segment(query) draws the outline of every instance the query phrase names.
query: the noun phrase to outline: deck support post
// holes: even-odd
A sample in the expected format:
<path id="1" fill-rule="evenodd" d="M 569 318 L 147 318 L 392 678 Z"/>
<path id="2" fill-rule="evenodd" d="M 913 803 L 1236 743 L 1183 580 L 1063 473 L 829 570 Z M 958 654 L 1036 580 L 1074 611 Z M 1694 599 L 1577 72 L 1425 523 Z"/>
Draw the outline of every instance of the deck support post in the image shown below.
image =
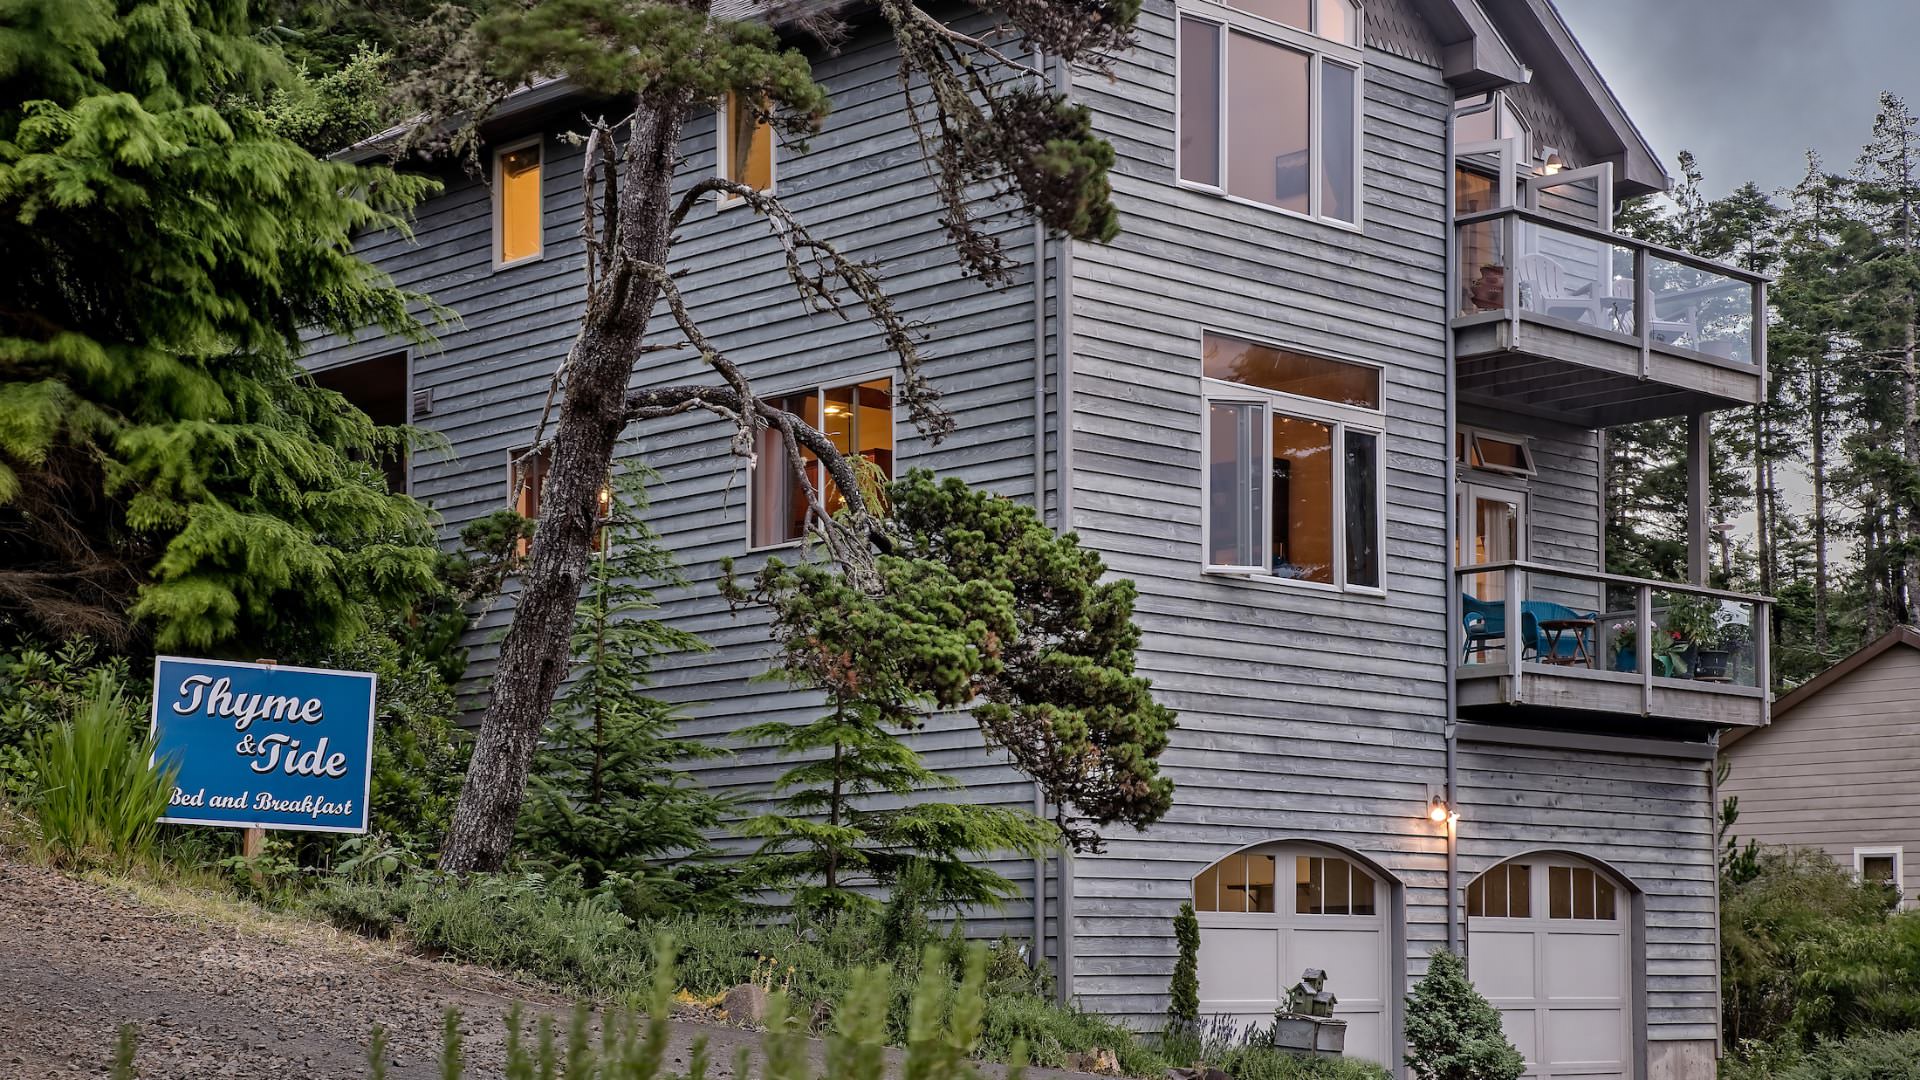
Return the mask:
<path id="1" fill-rule="evenodd" d="M 1688 416 L 1687 465 L 1688 500 L 1687 505 L 1688 571 L 1690 583 L 1701 586 L 1708 585 L 1711 562 L 1708 549 L 1710 502 L 1709 474 L 1711 445 L 1711 415 L 1705 412 L 1697 412 Z"/>

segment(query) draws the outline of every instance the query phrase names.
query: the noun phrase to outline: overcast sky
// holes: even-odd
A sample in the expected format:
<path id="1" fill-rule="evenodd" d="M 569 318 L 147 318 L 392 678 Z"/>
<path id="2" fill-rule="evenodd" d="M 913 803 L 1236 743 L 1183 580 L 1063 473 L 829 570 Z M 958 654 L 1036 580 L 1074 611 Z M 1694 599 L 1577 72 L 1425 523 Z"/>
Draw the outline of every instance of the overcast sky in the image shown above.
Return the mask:
<path id="1" fill-rule="evenodd" d="M 1869 136 L 1879 91 L 1892 90 L 1920 109 L 1920 0 L 1555 0 L 1565 20 L 1672 174 L 1679 150 L 1692 150 L 1699 160 L 1709 196 L 1718 196 L 1751 178 L 1767 189 L 1790 186 L 1803 175 L 1805 149 L 1817 149 L 1831 171 L 1845 171 Z"/>

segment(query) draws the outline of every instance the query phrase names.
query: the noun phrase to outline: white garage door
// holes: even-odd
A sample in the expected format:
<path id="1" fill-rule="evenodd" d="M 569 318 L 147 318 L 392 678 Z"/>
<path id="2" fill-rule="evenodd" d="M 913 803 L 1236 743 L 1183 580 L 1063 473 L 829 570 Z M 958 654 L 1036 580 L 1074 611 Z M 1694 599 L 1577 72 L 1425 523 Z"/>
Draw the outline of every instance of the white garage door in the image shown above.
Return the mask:
<path id="1" fill-rule="evenodd" d="M 1630 1076 L 1630 952 L 1627 893 L 1603 872 L 1572 860 L 1532 856 L 1493 868 L 1470 885 L 1467 898 L 1469 969 L 1476 987 L 1501 1011 L 1506 1033 L 1527 1060 L 1526 1077 L 1625 1080 Z"/>
<path id="2" fill-rule="evenodd" d="M 1242 1025 L 1271 1023 L 1275 1009 L 1308 967 L 1328 972 L 1327 988 L 1339 999 L 1334 1015 L 1347 1021 L 1347 1055 L 1382 1063 L 1392 1063 L 1387 989 L 1390 985 L 1387 922 L 1391 905 L 1388 885 L 1334 850 L 1300 845 L 1272 845 L 1228 856 L 1195 878 L 1195 905 L 1201 930 L 1199 962 L 1200 1001 L 1202 1017 L 1229 1016 Z"/>

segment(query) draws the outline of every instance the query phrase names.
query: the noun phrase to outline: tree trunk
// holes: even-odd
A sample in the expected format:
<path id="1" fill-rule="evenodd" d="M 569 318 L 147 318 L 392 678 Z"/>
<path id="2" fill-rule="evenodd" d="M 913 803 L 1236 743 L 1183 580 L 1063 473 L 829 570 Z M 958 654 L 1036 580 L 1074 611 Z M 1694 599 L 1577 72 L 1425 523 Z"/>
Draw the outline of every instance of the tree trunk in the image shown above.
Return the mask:
<path id="1" fill-rule="evenodd" d="M 1823 659 L 1829 649 L 1827 475 L 1825 454 L 1826 389 L 1824 367 L 1828 345 L 1823 339 L 1813 360 L 1810 376 L 1809 410 L 1811 447 L 1810 468 L 1813 504 L 1814 566 L 1814 647 Z"/>
<path id="2" fill-rule="evenodd" d="M 659 289 L 649 278 L 610 267 L 600 279 L 568 358 L 566 380 L 541 503 L 540 521 L 522 578 L 522 590 L 498 660 L 488 702 L 441 860 L 442 869 L 458 872 L 498 870 L 505 865 L 533 757 L 566 670 L 573 619 L 590 554 L 600 488 L 607 482 L 614 447 L 625 422 L 625 393 Z M 609 262 L 665 266 L 671 242 L 672 183 L 687 102 L 639 100 L 622 164 L 617 247 Z"/>

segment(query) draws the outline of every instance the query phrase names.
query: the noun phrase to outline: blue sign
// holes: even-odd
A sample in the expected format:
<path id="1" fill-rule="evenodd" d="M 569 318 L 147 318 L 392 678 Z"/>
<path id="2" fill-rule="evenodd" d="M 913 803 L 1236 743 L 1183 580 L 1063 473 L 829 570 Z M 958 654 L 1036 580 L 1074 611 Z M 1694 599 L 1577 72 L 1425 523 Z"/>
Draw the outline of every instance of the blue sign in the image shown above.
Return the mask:
<path id="1" fill-rule="evenodd" d="M 376 676 L 366 673 L 162 656 L 156 659 L 153 717 L 156 763 L 178 766 L 176 786 L 162 822 L 325 832 L 365 833 L 367 826 Z"/>

